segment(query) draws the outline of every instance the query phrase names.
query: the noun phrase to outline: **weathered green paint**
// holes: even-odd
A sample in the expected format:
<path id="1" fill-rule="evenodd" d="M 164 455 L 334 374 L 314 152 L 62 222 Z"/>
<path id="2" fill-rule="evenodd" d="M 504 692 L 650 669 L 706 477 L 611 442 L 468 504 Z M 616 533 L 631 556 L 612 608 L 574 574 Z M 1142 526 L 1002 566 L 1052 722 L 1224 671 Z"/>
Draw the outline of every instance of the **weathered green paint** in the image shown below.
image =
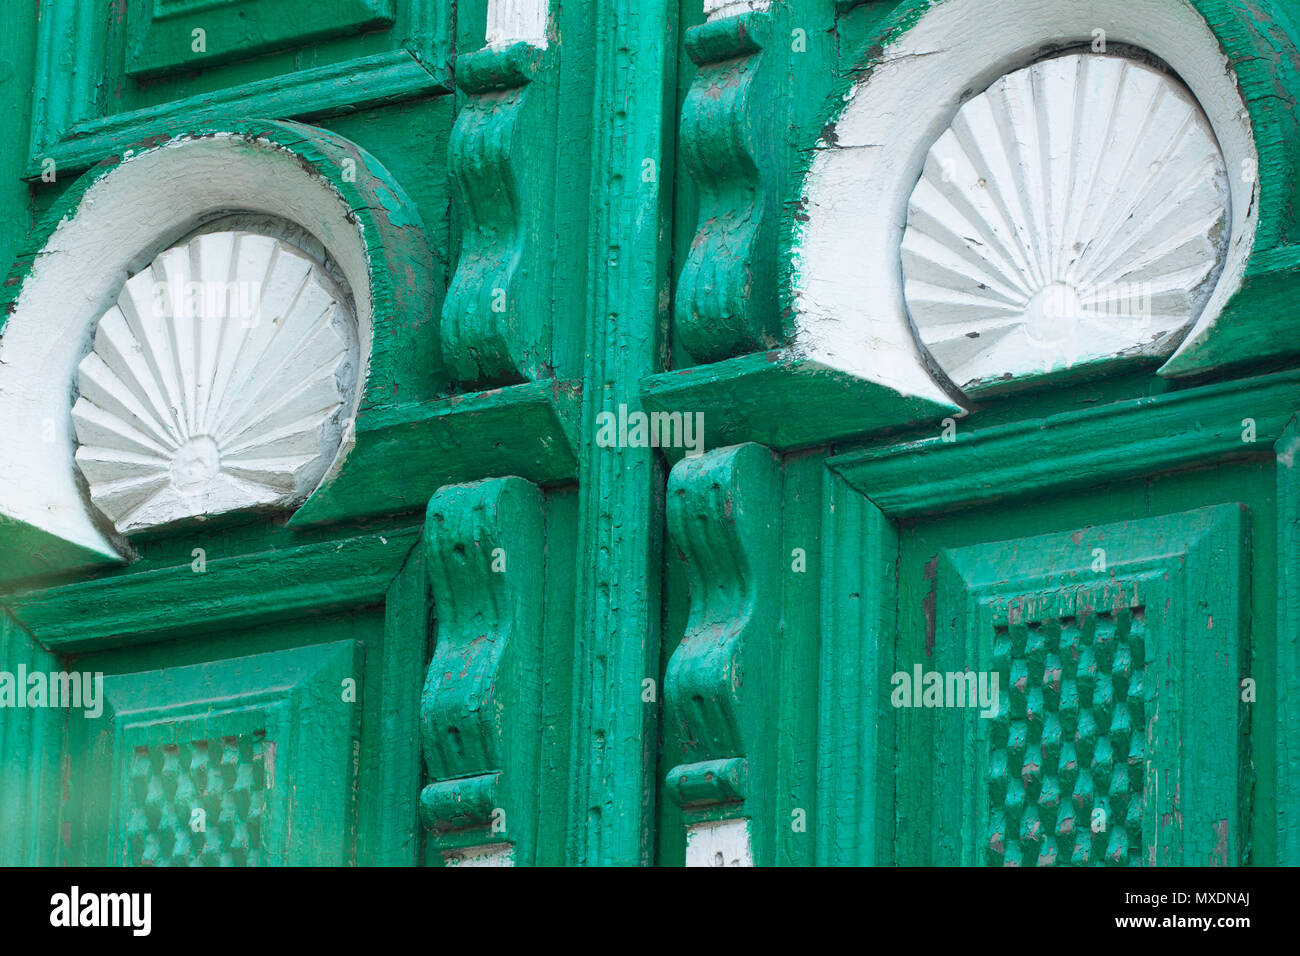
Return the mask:
<path id="1" fill-rule="evenodd" d="M 825 471 L 821 568 L 820 657 L 816 674 L 819 701 L 817 769 L 816 861 L 823 865 L 884 865 L 891 861 L 895 801 L 907 801 L 910 795 L 894 793 L 892 760 L 897 745 L 892 732 L 896 718 L 886 699 L 888 686 L 884 681 L 891 637 L 897 625 L 899 532 L 869 501 L 854 493 L 830 471 Z"/>
<path id="2" fill-rule="evenodd" d="M 530 144 L 528 162 L 520 164 L 526 138 L 536 138 L 541 132 L 537 118 L 554 114 L 554 72 L 543 51 L 521 42 L 503 50 L 486 49 L 459 60 L 459 86 L 469 96 L 456 121 L 450 145 L 451 172 L 462 211 L 463 233 L 459 263 L 442 310 L 443 355 L 455 378 L 466 387 L 517 383 L 539 375 L 551 362 L 548 288 L 528 278 L 542 273 L 555 248 L 545 241 L 552 218 L 555 144 L 544 139 Z"/>
<path id="3" fill-rule="evenodd" d="M 236 10 L 229 3 L 212 7 L 201 18 L 159 5 L 153 0 L 130 0 L 127 15 L 126 61 L 125 70 L 128 76 L 145 78 L 227 62 L 289 46 L 392 26 L 395 0 L 331 0 L 313 5 L 309 11 L 295 10 L 268 0 L 240 4 Z M 192 33 L 196 29 L 204 30 L 201 39 Z"/>
<path id="4" fill-rule="evenodd" d="M 312 29 L 332 31 L 341 7 L 371 0 L 333 0 L 306 24 L 297 12 L 270 32 L 279 38 L 222 36 L 220 28 L 211 33 L 205 59 L 228 60 L 195 73 L 188 57 L 182 71 L 159 82 L 140 84 L 119 70 L 135 31 L 142 46 L 150 34 L 137 16 L 107 17 L 99 7 L 69 0 L 41 4 L 28 176 L 41 177 L 44 159 L 54 159 L 60 175 L 86 168 L 135 140 L 217 117 L 254 116 L 310 120 L 446 92 L 450 88 L 453 48 L 451 0 L 396 0 L 392 28 L 358 36 L 354 30 L 330 42 L 311 42 Z M 194 57 L 192 30 L 213 27 L 213 16 L 234 26 L 246 11 L 221 9 L 181 18 L 184 37 Z M 459 0 L 462 12 L 478 22 L 481 43 L 484 0 Z M 242 41 L 250 40 L 264 49 L 277 46 L 283 49 L 250 60 Z M 257 4 L 260 11 L 277 11 L 281 5 L 268 1 Z M 323 65 L 303 67 L 318 58 Z"/>
<path id="5" fill-rule="evenodd" d="M 672 206 L 674 46 L 664 40 L 677 32 L 677 4 L 664 0 L 611 0 L 596 7 L 591 191 L 592 211 L 588 236 L 590 285 L 583 328 L 586 347 L 579 498 L 574 679 L 574 763 L 571 777 L 569 863 L 588 865 L 645 865 L 653 862 L 653 788 L 647 785 L 656 763 L 658 713 L 642 701 L 644 681 L 658 675 L 664 469 L 652 448 L 601 448 L 595 444 L 599 413 L 639 407 L 638 382 L 661 365 L 669 298 L 668 236 L 661 224 Z M 649 181 L 642 177 L 648 159 L 658 173 Z"/>
<path id="6" fill-rule="evenodd" d="M 682 106 L 681 156 L 699 191 L 699 228 L 678 279 L 674 328 L 678 341 L 697 362 L 711 362 L 777 345 L 780 324 L 775 307 L 775 276 L 763 264 L 774 256 L 778 216 L 777 165 L 781 152 L 779 139 L 761 134 L 762 121 L 758 113 L 766 104 L 782 98 L 782 57 L 764 49 L 787 44 L 786 6 L 778 5 L 774 11 L 741 15 L 693 27 L 685 33 L 687 51 L 699 69 Z"/>
<path id="7" fill-rule="evenodd" d="M 54 708 L 7 710 L 0 722 L 0 838 L 0 866 L 50 866 L 56 863 L 60 801 L 59 779 L 63 748 L 64 713 Z M 0 616 L 0 670 L 15 675 L 22 666 L 29 672 L 47 673 L 59 669 L 59 657 L 44 648 L 5 612 Z"/>
<path id="8" fill-rule="evenodd" d="M 867 431 L 937 419 L 959 412 L 959 407 L 907 396 L 780 351 L 770 351 L 648 376 L 641 381 L 642 401 L 648 411 L 697 413 L 704 416 L 706 445 L 715 447 L 753 438 L 780 451 L 824 444 Z M 815 416 L 800 413 L 807 408 L 819 409 Z"/>
<path id="9" fill-rule="evenodd" d="M 1257 454 L 1278 438 L 1300 405 L 1300 374 L 1284 373 L 1111 403 L 1095 409 L 1074 410 L 1042 419 L 1029 418 L 985 428 L 953 421 L 947 433 L 909 442 L 849 452 L 831 459 L 828 464 L 893 518 L 970 506 L 1033 492 L 1068 491 L 1143 474 Z M 1035 448 L 1032 456 L 1019 453 L 1027 445 Z"/>
<path id="10" fill-rule="evenodd" d="M 529 864 L 535 859 L 542 690 L 544 563 L 545 519 L 542 494 L 536 486 L 514 477 L 441 488 L 429 503 L 423 546 L 439 620 L 438 640 L 429 666 L 421 702 L 422 739 L 429 780 L 420 797 L 422 819 L 430 831 L 430 863 L 441 862 L 441 851 L 502 843 L 512 844 L 517 864 Z"/>
<path id="11" fill-rule="evenodd" d="M 338 477 L 318 490 L 291 519 L 292 526 L 305 526 L 329 521 L 422 509 L 435 490 L 442 485 L 473 478 L 491 470 L 501 470 L 545 484 L 560 483 L 577 477 L 577 462 L 572 446 L 577 410 L 576 383 L 530 383 L 386 410 L 371 416 L 358 428 L 357 444 Z"/>
<path id="12" fill-rule="evenodd" d="M 1041 863 L 1041 859 L 1125 865 L 1233 865 L 1246 850 L 1241 825 L 1249 809 L 1238 789 L 1249 758 L 1238 724 L 1245 707 L 1239 699 L 1247 628 L 1246 517 L 1243 506 L 1231 504 L 1162 517 L 941 551 L 926 567 L 924 586 L 935 590 L 923 627 L 916 600 L 904 615 L 895 664 L 898 672 L 997 672 L 1004 688 L 998 716 L 983 720 L 976 709 L 906 707 L 898 711 L 899 818 L 898 849 L 900 864 Z M 1103 809 L 1108 824 L 1098 832 L 1093 813 Z"/>
<path id="13" fill-rule="evenodd" d="M 665 712 L 680 743 L 680 762 L 668 772 L 668 794 L 681 806 L 686 824 L 733 819 L 750 819 L 755 861 L 769 862 L 773 859 L 772 799 L 774 791 L 777 737 L 770 730 L 769 708 L 780 686 L 780 656 L 775 639 L 780 615 L 779 555 L 780 527 L 769 502 L 780 495 L 780 469 L 772 451 L 751 442 L 689 458 L 676 465 L 669 479 L 667 514 L 672 543 L 686 565 L 691 607 L 683 637 L 669 660 L 664 679 Z"/>
<path id="14" fill-rule="evenodd" d="M 3 113 L 32 135 L 0 143 L 0 247 L 17 259 L 9 300 L 58 222 L 131 150 L 231 130 L 259 150 L 279 146 L 338 191 L 358 219 L 377 286 L 373 376 L 345 465 L 292 516 L 240 515 L 132 537 L 124 556 L 73 553 L 34 529 L 0 519 L 0 670 L 102 670 L 111 708 L 102 721 L 51 709 L 0 710 L 0 863 L 123 863 L 145 843 L 135 788 L 151 786 L 143 763 L 237 739 L 231 763 L 254 782 L 273 742 L 279 781 L 266 796 L 266 862 L 439 866 L 446 852 L 509 842 L 519 865 L 681 865 L 691 823 L 746 818 L 760 866 L 1002 862 L 1012 832 L 991 852 L 989 760 L 1011 720 L 891 706 L 891 674 L 912 668 L 996 670 L 1005 682 L 1038 649 L 995 642 L 1015 608 L 1093 636 L 1114 595 L 1143 604 L 1151 770 L 1178 772 L 1198 786 L 1152 794 L 1129 837 L 1167 863 L 1300 864 L 1299 491 L 1293 475 L 1300 387 L 1291 335 L 1297 189 L 1297 4 L 1280 0 L 1195 0 L 1239 76 L 1260 151 L 1259 232 L 1244 287 L 1186 362 L 1129 366 L 969 403 L 920 402 L 799 358 L 788 289 L 805 173 L 851 89 L 887 61 L 889 45 L 941 0 L 779 0 L 771 9 L 704 24 L 700 0 L 553 0 L 547 48 L 484 45 L 485 0 L 330 0 L 298 22 L 262 1 L 235 49 L 215 43 L 233 7 L 215 6 L 206 57 L 185 57 L 188 20 L 132 20 L 104 22 L 71 2 L 5 10 Z M 627 409 L 705 415 L 706 453 L 596 444 L 598 414 Z M 192 845 L 203 862 L 236 852 L 219 827 Z M 1103 626 L 1136 647 L 1124 610 Z M 43 158 L 56 159 L 56 182 L 39 182 Z M 1107 548 L 1107 572 L 1092 571 L 1093 547 Z M 1256 681 L 1257 700 L 1240 701 L 1242 678 Z M 1008 687 L 1007 708 L 1029 705 Z"/>
<path id="15" fill-rule="evenodd" d="M 1270 768 L 1275 768 L 1276 788 L 1261 787 L 1260 817 L 1267 820 L 1274 805 L 1269 794 L 1276 791 L 1277 861 L 1295 865 L 1300 859 L 1300 743 L 1300 630 L 1300 485 L 1297 481 L 1297 455 L 1300 451 L 1300 431 L 1294 418 L 1276 444 L 1276 618 L 1275 645 L 1261 654 L 1262 682 L 1267 681 L 1277 711 L 1270 722 L 1256 721 L 1255 741 L 1268 741 L 1267 727 L 1275 727 L 1273 760 L 1256 760 L 1263 778 L 1271 777 Z"/>
<path id="16" fill-rule="evenodd" d="M 202 554 L 182 565 L 111 576 L 40 590 L 6 594 L 2 601 L 18 621 L 49 648 L 71 649 L 147 640 L 171 634 L 216 629 L 232 621 L 247 618 L 271 620 L 343 606 L 379 603 L 415 539 L 410 525 L 401 525 L 350 538 L 337 537 L 261 553 L 222 556 L 221 551 L 195 546 Z M 242 587 L 249 580 L 262 582 L 256 590 Z"/>

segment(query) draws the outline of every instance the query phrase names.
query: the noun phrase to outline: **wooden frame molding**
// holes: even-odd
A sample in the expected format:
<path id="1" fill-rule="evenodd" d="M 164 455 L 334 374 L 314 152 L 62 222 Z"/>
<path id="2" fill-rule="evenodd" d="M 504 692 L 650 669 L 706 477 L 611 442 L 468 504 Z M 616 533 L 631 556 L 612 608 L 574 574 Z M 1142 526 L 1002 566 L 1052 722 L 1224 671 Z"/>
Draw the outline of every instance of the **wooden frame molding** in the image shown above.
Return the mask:
<path id="1" fill-rule="evenodd" d="M 662 560 L 661 511 L 663 471 L 655 448 L 601 447 L 595 442 L 601 413 L 638 407 L 638 380 L 656 369 L 666 335 L 671 253 L 669 232 L 660 226 L 670 214 L 673 189 L 671 167 L 678 4 L 669 0 L 605 0 L 594 6 L 594 99 L 586 119 L 593 129 L 587 252 L 583 376 L 585 384 L 581 432 L 573 695 L 575 712 L 568 862 L 575 865 L 649 865 L 653 859 L 653 802 L 644 798 L 648 782 L 655 779 L 656 710 L 642 703 L 643 680 L 659 671 Z M 648 159 L 660 172 L 651 183 L 641 180 Z"/>
<path id="2" fill-rule="evenodd" d="M 189 563 L 138 572 L 124 570 L 91 580 L 0 595 L 0 604 L 44 647 L 64 653 L 81 653 L 235 626 L 238 622 L 285 620 L 312 612 L 382 603 L 419 535 L 408 523 L 378 529 L 355 537 L 318 541 L 273 551 L 225 558 L 213 551 L 200 573 Z"/>
<path id="3" fill-rule="evenodd" d="M 780 468 L 774 453 L 753 442 L 682 460 L 671 472 L 668 489 L 669 532 L 685 565 L 690 591 L 690 611 L 685 634 L 669 661 L 665 676 L 665 710 L 682 744 L 680 762 L 668 772 L 668 791 L 680 806 L 688 829 L 725 820 L 760 820 L 759 829 L 766 831 L 775 782 L 773 735 L 763 733 L 779 680 L 777 635 L 780 618 L 780 525 L 769 504 L 780 497 Z M 752 835 L 763 841 L 758 848 L 748 845 L 738 858 L 763 860 L 771 857 L 770 832 Z"/>
<path id="4" fill-rule="evenodd" d="M 648 376 L 641 380 L 641 397 L 647 411 L 704 415 L 705 442 L 708 447 L 721 447 L 746 441 L 755 441 L 783 451 L 833 442 L 879 430 L 960 414 L 960 407 L 948 399 L 911 396 L 799 356 L 796 349 L 780 349 Z"/>
<path id="5" fill-rule="evenodd" d="M 458 861 L 463 852 L 508 843 L 511 863 L 528 865 L 536 855 L 542 684 L 542 636 L 545 521 L 542 494 L 536 486 L 512 476 L 439 489 L 428 506 L 423 545 L 438 618 L 436 647 L 428 671 L 420 707 L 424 754 L 430 780 L 420 796 L 422 820 L 429 829 L 430 863 Z"/>
<path id="6" fill-rule="evenodd" d="M 955 428 L 952 441 L 940 436 L 839 454 L 826 463 L 893 519 L 969 507 L 1031 493 L 1050 494 L 1176 468 L 1256 455 L 1280 437 L 1300 402 L 1300 372 L 1287 372 L 1118 402 L 1083 411 L 1063 413 L 1042 419 L 981 428 Z"/>
<path id="7" fill-rule="evenodd" d="M 319 488 L 289 520 L 290 527 L 301 528 L 341 521 L 424 509 L 435 491 L 443 485 L 475 480 L 491 474 L 513 474 L 545 486 L 576 480 L 578 467 L 576 434 L 581 394 L 579 382 L 552 379 L 382 410 L 365 418 L 358 426 L 355 446 L 335 480 Z"/>
<path id="8" fill-rule="evenodd" d="M 459 260 L 442 307 L 442 349 L 445 363 L 460 386 L 485 387 L 518 383 L 545 376 L 554 363 L 552 357 L 551 289 L 543 280 L 557 252 L 544 238 L 551 233 L 555 201 L 556 126 L 550 120 L 555 114 L 558 54 L 521 41 L 503 48 L 490 47 L 459 59 L 457 83 L 468 97 L 454 124 L 448 154 L 454 194 L 465 221 Z"/>
<path id="9" fill-rule="evenodd" d="M 113 85 L 108 74 L 111 44 L 128 42 L 118 36 L 122 23 L 111 24 L 94 5 L 54 3 L 42 9 L 28 177 L 40 177 L 45 159 L 53 159 L 60 171 L 79 171 L 115 153 L 124 144 L 183 123 L 211 121 L 223 116 L 259 116 L 311 120 L 345 112 L 450 91 L 453 39 L 447 27 L 453 22 L 445 0 L 399 0 L 396 19 L 383 13 L 370 17 L 375 23 L 390 22 L 401 38 L 393 50 L 265 78 L 124 113 L 107 114 L 101 91 Z M 274 41 L 277 48 L 291 47 L 320 37 L 309 33 Z M 195 66 L 222 62 L 221 52 L 193 57 Z M 346 19 L 340 10 L 336 22 Z"/>
<path id="10" fill-rule="evenodd" d="M 893 863 L 895 709 L 888 705 L 887 677 L 892 664 L 897 630 L 899 537 L 895 523 L 833 471 L 823 470 L 824 522 L 821 544 L 820 643 L 816 679 L 818 703 L 816 739 L 835 743 L 817 750 L 816 771 L 815 860 L 818 866 L 879 866 Z"/>

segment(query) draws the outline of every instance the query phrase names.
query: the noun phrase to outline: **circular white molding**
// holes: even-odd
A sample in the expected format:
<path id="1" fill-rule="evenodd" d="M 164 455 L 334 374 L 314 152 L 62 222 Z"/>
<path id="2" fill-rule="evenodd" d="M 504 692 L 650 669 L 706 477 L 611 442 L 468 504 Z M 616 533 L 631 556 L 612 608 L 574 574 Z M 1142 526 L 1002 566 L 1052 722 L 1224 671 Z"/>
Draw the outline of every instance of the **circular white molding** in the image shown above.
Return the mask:
<path id="1" fill-rule="evenodd" d="M 357 342 L 357 387 L 340 418 L 353 421 L 369 374 L 374 310 L 373 259 L 384 251 L 370 248 L 351 205 L 330 180 L 306 167 L 298 152 L 272 141 L 235 132 L 214 132 L 178 138 L 124 157 L 88 185 L 52 232 L 27 271 L 0 338 L 0 422 L 12 423 L 6 455 L 0 455 L 0 502 L 5 514 L 72 544 L 109 557 L 120 551 L 87 506 L 74 457 L 75 437 L 69 409 L 81 359 L 89 352 L 96 323 L 113 305 L 126 280 L 149 264 L 160 252 L 196 233 L 207 223 L 237 213 L 281 219 L 299 225 L 319 241 L 353 293 Z M 337 471 L 355 440 L 345 427 L 342 442 L 324 480 Z"/>
<path id="2" fill-rule="evenodd" d="M 267 236 L 229 231 L 202 234 L 165 252 L 125 283 L 118 301 L 98 322 L 93 348 L 77 368 L 80 395 L 72 411 L 78 444 L 76 460 L 86 478 L 92 501 L 122 533 L 254 507 L 292 508 L 306 499 L 336 455 L 341 439 L 339 412 L 350 404 L 356 383 L 358 345 L 354 317 L 346 297 L 321 266 L 290 244 Z"/>
<path id="3" fill-rule="evenodd" d="M 1230 218 L 1223 270 L 1196 323 L 1198 329 L 1209 323 L 1240 284 L 1254 240 L 1257 206 L 1252 200 L 1255 179 L 1236 172 L 1256 168 L 1257 155 L 1247 109 L 1217 38 L 1188 0 L 998 0 L 937 0 L 909 11 L 915 22 L 892 33 L 844 95 L 838 116 L 831 116 L 803 184 L 803 206 L 793 229 L 791 286 L 796 351 L 827 366 L 889 387 L 901 393 L 942 401 L 948 393 L 931 372 L 907 318 L 900 255 L 909 202 L 931 149 L 965 102 L 1000 78 L 1054 51 L 1094 43 L 1094 30 L 1104 30 L 1106 42 L 1151 51 L 1183 79 L 1210 122 L 1229 172 Z"/>
<path id="4" fill-rule="evenodd" d="M 1221 270 L 1229 195 L 1223 157 L 1204 113 L 1178 80 L 1155 68 L 1126 57 L 1080 53 L 1044 59 L 1000 78 L 990 88 L 965 103 L 929 152 L 921 178 L 910 198 L 902 254 L 907 309 L 919 337 L 937 364 L 959 388 L 969 390 L 1120 355 L 1167 354 L 1203 307 Z"/>

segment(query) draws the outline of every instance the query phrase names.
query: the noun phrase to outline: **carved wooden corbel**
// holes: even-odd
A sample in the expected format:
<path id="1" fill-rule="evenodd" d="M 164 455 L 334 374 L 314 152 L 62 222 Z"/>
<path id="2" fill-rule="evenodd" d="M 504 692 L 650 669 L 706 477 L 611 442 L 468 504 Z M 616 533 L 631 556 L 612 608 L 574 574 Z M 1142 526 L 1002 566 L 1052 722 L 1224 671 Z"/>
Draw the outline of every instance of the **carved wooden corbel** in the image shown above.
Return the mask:
<path id="1" fill-rule="evenodd" d="M 421 794 L 421 816 L 429 831 L 430 862 L 529 863 L 535 850 L 540 713 L 544 552 L 543 496 L 537 487 L 521 478 L 509 477 L 440 488 L 428 507 L 423 544 L 437 615 L 437 638 L 421 701 L 421 727 L 429 782 Z"/>
<path id="2" fill-rule="evenodd" d="M 682 107 L 681 144 L 683 160 L 700 193 L 697 230 L 678 282 L 675 328 L 679 342 L 697 362 L 706 363 L 779 345 L 780 330 L 775 287 L 776 230 L 779 208 L 781 136 L 765 117 L 777 101 L 783 61 L 770 47 L 783 33 L 776 25 L 788 18 L 782 3 L 769 10 L 761 6 L 724 4 L 703 24 L 686 33 L 686 51 L 699 68 Z"/>
<path id="3" fill-rule="evenodd" d="M 768 821 L 772 795 L 767 783 L 773 755 L 767 753 L 774 735 L 764 732 L 765 713 L 775 694 L 781 577 L 779 526 L 780 472 L 776 456 L 766 447 L 751 443 L 716 450 L 681 462 L 671 471 L 667 512 L 670 534 L 685 565 L 690 591 L 690 609 L 685 634 L 669 661 L 665 681 L 666 710 L 681 743 L 680 761 L 668 774 L 669 793 L 682 808 L 687 825 L 687 865 L 744 865 L 761 856 L 765 837 L 751 835 L 750 820 Z"/>
<path id="4" fill-rule="evenodd" d="M 459 260 L 442 309 L 443 358 L 462 387 L 487 387 L 520 383 L 546 376 L 552 364 L 552 316 L 548 275 L 555 253 L 554 245 L 545 239 L 553 230 L 557 142 L 555 116 L 558 83 L 557 54 L 546 42 L 546 0 L 493 4 L 489 8 L 489 46 L 457 60 L 457 83 L 468 99 L 453 127 L 448 155 L 453 191 L 464 224 Z"/>

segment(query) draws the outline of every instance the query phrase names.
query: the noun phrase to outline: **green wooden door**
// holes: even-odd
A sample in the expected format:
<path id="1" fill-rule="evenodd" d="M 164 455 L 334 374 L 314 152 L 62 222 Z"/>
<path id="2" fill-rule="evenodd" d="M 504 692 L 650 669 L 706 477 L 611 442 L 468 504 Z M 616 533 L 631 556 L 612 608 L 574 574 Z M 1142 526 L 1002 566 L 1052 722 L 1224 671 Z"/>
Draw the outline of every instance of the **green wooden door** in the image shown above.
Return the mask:
<path id="1" fill-rule="evenodd" d="M 0 12 L 0 108 L 15 133 L 0 140 L 0 253 L 11 267 L 0 317 L 0 863 L 156 865 L 1270 865 L 1300 860 L 1300 485 L 1296 479 L 1300 347 L 1293 333 L 1300 261 L 1300 132 L 1285 105 L 1300 95 L 1298 0 L 557 0 L 130 0 L 112 5 L 55 0 Z M 268 286 L 266 324 L 178 313 L 169 282 L 224 292 L 245 266 Z M 17 705 L 17 675 L 102 675 L 98 703 Z"/>

